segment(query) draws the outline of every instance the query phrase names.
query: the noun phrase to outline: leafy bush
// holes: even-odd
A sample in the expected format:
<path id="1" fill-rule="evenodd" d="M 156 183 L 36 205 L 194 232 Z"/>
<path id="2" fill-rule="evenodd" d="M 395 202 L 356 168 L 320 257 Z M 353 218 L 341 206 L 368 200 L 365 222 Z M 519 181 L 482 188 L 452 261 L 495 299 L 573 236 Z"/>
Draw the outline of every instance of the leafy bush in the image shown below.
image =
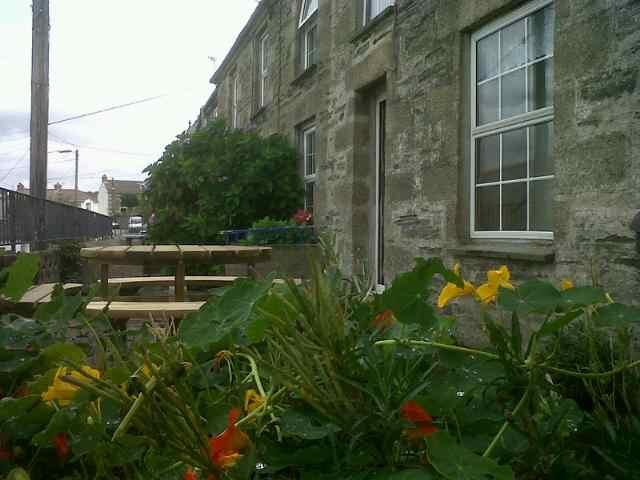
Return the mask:
<path id="1" fill-rule="evenodd" d="M 487 283 L 476 287 L 463 279 L 458 268 L 450 271 L 437 259 L 418 259 L 414 269 L 397 277 L 383 294 L 372 294 L 341 274 L 333 264 L 316 267 L 309 283 L 239 280 L 181 323 L 176 337 L 153 323 L 124 341 L 102 317 L 90 322 L 81 314 L 82 297 L 58 297 L 31 320 L 5 315 L 0 328 L 0 354 L 5 361 L 0 384 L 9 397 L 0 400 L 0 469 L 25 468 L 33 478 L 234 479 L 490 480 L 560 478 L 600 479 L 637 478 L 640 443 L 640 361 L 632 358 L 630 329 L 640 321 L 640 308 L 615 303 L 602 288 L 566 285 L 559 288 L 545 281 L 515 282 L 505 267 L 488 273 Z M 478 326 L 486 331 L 489 347 L 482 350 L 455 343 L 455 319 L 446 315 L 448 303 L 467 296 L 478 301 Z M 86 329 L 94 344 L 63 343 L 69 327 Z M 434 307 L 438 276 L 446 281 Z M 523 324 L 534 325 L 531 334 L 525 334 Z M 90 369 L 87 364 L 90 357 L 97 359 Z"/>
<path id="2" fill-rule="evenodd" d="M 247 238 L 240 243 L 248 245 L 273 245 L 284 244 L 289 245 L 314 243 L 318 242 L 313 228 L 309 226 L 301 226 L 297 224 L 292 220 L 276 220 L 266 217 L 254 223 L 247 233 Z"/>
<path id="3" fill-rule="evenodd" d="M 256 134 L 229 129 L 221 122 L 214 122 L 205 129 L 179 139 L 168 146 L 160 160 L 145 169 L 149 176 L 146 192 L 147 209 L 155 213 L 155 222 L 150 231 L 152 237 L 156 242 L 207 243 L 216 240 L 219 231 L 232 228 L 247 228 L 254 222 L 264 217 L 279 218 L 289 218 L 299 205 L 302 197 L 302 183 L 297 170 L 297 153 L 284 137 L 276 136 L 262 138 Z"/>

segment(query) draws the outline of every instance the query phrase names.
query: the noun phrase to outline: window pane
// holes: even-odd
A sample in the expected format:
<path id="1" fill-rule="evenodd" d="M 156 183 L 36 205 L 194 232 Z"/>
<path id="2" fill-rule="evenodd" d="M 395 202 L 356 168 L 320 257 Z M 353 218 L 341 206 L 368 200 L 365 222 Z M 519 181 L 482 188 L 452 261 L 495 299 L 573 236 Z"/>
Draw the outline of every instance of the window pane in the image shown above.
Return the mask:
<path id="1" fill-rule="evenodd" d="M 499 181 L 499 135 L 493 135 L 478 139 L 476 142 L 476 183 L 485 183 Z"/>
<path id="2" fill-rule="evenodd" d="M 506 27 L 500 31 L 501 43 L 501 71 L 504 72 L 524 64 L 526 60 L 525 43 L 525 26 L 524 19 Z"/>
<path id="3" fill-rule="evenodd" d="M 506 75 L 502 77 L 502 84 L 501 101 L 502 103 L 501 118 L 508 118 L 525 112 L 525 69 L 523 68 Z"/>
<path id="4" fill-rule="evenodd" d="M 309 211 L 313 211 L 314 199 L 314 188 L 315 182 L 306 182 L 305 185 L 304 208 Z"/>
<path id="5" fill-rule="evenodd" d="M 528 67 L 529 83 L 528 101 L 529 105 L 529 111 L 533 111 L 537 109 L 553 105 L 553 62 L 551 58 L 534 64 Z"/>
<path id="6" fill-rule="evenodd" d="M 487 78 L 494 76 L 498 73 L 498 45 L 499 33 L 497 32 L 477 42 L 477 77 L 476 81 L 479 82 Z"/>
<path id="7" fill-rule="evenodd" d="M 315 172 L 315 131 L 305 134 L 305 175 L 313 175 Z"/>
<path id="8" fill-rule="evenodd" d="M 530 195 L 530 214 L 531 230 L 538 231 L 552 231 L 552 213 L 553 191 L 553 180 L 547 180 L 531 181 L 530 186 L 531 190 Z"/>
<path id="9" fill-rule="evenodd" d="M 313 25 L 305 34 L 305 68 L 308 68 L 316 63 L 317 37 L 317 25 Z"/>
<path id="10" fill-rule="evenodd" d="M 527 182 L 519 182 L 517 183 L 504 184 L 502 187 L 502 230 L 509 231 L 522 231 L 527 229 L 526 207 L 527 203 Z"/>
<path id="11" fill-rule="evenodd" d="M 542 124 L 536 125 L 530 128 L 530 153 L 531 171 L 530 176 L 534 177 L 550 175 L 554 175 L 554 166 L 552 153 L 553 139 L 553 122 L 548 122 Z"/>
<path id="12" fill-rule="evenodd" d="M 554 10 L 552 6 L 548 6 L 527 18 L 528 24 L 528 60 L 531 61 L 553 54 L 553 46 Z"/>
<path id="13" fill-rule="evenodd" d="M 494 79 L 477 87 L 477 124 L 481 125 L 498 120 L 498 79 Z"/>
<path id="14" fill-rule="evenodd" d="M 478 187 L 476 190 L 476 216 L 475 229 L 478 231 L 499 231 L 499 186 L 490 186 L 488 187 Z"/>
<path id="15" fill-rule="evenodd" d="M 502 180 L 511 180 L 523 178 L 527 177 L 527 162 L 526 157 L 527 147 L 526 128 L 505 132 L 502 136 Z"/>
<path id="16" fill-rule="evenodd" d="M 318 0 L 303 0 L 302 3 L 300 15 L 300 19 L 299 26 L 302 26 L 311 16 L 318 8 Z"/>

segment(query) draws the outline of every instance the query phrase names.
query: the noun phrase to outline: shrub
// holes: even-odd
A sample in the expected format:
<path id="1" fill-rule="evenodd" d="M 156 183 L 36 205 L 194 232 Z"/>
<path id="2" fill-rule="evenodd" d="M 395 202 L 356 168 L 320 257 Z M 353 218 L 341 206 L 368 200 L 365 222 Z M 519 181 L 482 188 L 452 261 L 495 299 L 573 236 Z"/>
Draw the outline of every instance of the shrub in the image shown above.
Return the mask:
<path id="1" fill-rule="evenodd" d="M 254 222 L 265 217 L 280 219 L 289 218 L 302 201 L 302 183 L 297 170 L 297 152 L 282 136 L 261 137 L 256 134 L 229 129 L 219 120 L 211 124 L 203 130 L 180 138 L 168 146 L 160 159 L 145 170 L 149 175 L 145 196 L 148 210 L 155 212 L 155 222 L 149 231 L 155 242 L 206 243 L 216 240 L 219 231 L 232 228 L 247 228 Z"/>

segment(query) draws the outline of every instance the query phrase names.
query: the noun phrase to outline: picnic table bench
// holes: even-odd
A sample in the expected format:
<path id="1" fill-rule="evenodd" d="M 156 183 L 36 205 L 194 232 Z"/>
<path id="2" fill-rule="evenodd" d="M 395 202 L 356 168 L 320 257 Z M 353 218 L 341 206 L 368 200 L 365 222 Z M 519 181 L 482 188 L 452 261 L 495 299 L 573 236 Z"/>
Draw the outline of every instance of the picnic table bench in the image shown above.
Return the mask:
<path id="1" fill-rule="evenodd" d="M 113 319 L 124 320 L 131 318 L 145 318 L 150 315 L 179 319 L 190 313 L 198 310 L 205 302 L 185 302 L 187 285 L 213 286 L 213 287 L 229 285 L 239 277 L 209 276 L 186 276 L 186 266 L 190 264 L 246 264 L 248 276 L 255 276 L 255 263 L 269 261 L 271 254 L 271 248 L 265 247 L 206 245 L 140 245 L 136 246 L 123 246 L 83 248 L 80 255 L 90 262 L 100 264 L 100 279 L 102 300 L 89 303 L 86 310 L 90 314 L 103 312 Z M 175 301 L 119 301 L 109 298 L 109 286 L 151 286 L 175 286 Z M 119 278 L 109 278 L 109 265 L 170 265 L 176 268 L 175 276 Z"/>

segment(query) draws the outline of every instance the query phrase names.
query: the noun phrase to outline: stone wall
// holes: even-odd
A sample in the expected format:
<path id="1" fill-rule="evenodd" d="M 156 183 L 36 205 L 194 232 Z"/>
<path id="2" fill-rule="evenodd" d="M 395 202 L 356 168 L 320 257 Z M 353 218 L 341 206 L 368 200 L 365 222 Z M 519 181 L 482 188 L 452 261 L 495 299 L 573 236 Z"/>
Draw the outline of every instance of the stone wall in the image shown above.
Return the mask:
<path id="1" fill-rule="evenodd" d="M 469 238 L 469 114 L 470 36 L 474 30 L 528 2 L 509 0 L 401 0 L 363 30 L 357 3 L 350 0 L 319 0 L 318 23 L 320 43 L 319 65 L 299 76 L 296 64 L 298 1 L 289 0 L 263 0 L 231 53 L 215 76 L 220 114 L 230 119 L 232 78 L 237 70 L 243 88 L 238 126 L 270 134 L 278 131 L 296 142 L 296 126 L 315 118 L 319 138 L 315 221 L 334 232 L 347 271 L 359 270 L 360 264 L 371 264 L 371 163 L 370 98 L 382 90 L 387 98 L 387 129 L 384 209 L 385 281 L 412 267 L 414 257 L 442 256 L 450 265 L 459 260 L 468 279 L 481 282 L 487 269 L 506 263 L 512 268 L 516 282 L 540 275 L 557 281 L 570 276 L 578 283 L 600 282 L 617 299 L 640 303 L 640 260 L 629 224 L 640 208 L 640 2 L 632 0 L 555 0 L 553 93 L 555 184 L 553 203 L 554 240 L 550 241 L 481 240 Z M 274 50 L 271 74 L 272 102 L 263 109 L 255 108 L 255 35 L 270 31 Z"/>

